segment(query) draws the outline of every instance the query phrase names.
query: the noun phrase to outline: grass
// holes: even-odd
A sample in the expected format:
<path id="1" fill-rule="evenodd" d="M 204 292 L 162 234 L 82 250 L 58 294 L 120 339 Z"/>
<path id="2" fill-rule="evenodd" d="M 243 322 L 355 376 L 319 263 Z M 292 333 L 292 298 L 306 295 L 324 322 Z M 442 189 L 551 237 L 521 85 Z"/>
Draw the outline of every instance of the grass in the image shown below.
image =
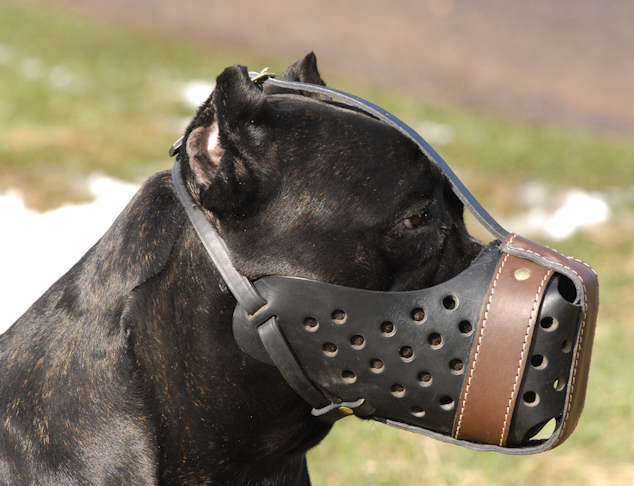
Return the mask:
<path id="1" fill-rule="evenodd" d="M 10 187 L 20 187 L 32 207 L 47 208 L 85 197 L 82 181 L 93 170 L 128 179 L 139 179 L 171 165 L 166 153 L 171 142 L 179 136 L 183 120 L 194 113 L 180 101 L 176 87 L 184 80 L 214 78 L 224 66 L 240 61 L 254 68 L 270 64 L 275 72 L 285 67 L 278 59 L 261 59 L 224 49 L 218 50 L 162 34 L 109 25 L 57 12 L 0 4 L 0 127 L 0 191 Z M 348 419 L 337 425 L 329 437 L 308 455 L 311 473 L 315 485 L 365 484 L 372 485 L 431 484 L 442 485 L 531 485 L 634 484 L 634 421 L 632 364 L 634 329 L 629 320 L 634 304 L 634 222 L 631 199 L 615 209 L 612 222 L 554 245 L 562 251 L 592 262 L 601 277 L 602 302 L 586 411 L 574 436 L 558 450 L 532 457 L 515 457 L 470 451 L 377 424 Z M 487 112 L 432 106 L 403 93 L 387 92 L 360 80 L 343 79 L 325 68 L 323 73 L 332 85 L 372 99 L 407 120 L 430 119 L 453 127 L 454 140 L 439 150 L 495 214 L 508 214 L 517 208 L 516 192 L 527 181 L 538 180 L 555 189 L 576 186 L 599 191 L 612 187 L 627 190 L 634 182 L 634 142 L 560 127 L 520 122 Z"/>
<path id="2" fill-rule="evenodd" d="M 77 185 L 89 172 L 98 170 L 114 176 L 129 178 L 140 177 L 168 165 L 167 148 L 180 134 L 183 119 L 191 116 L 192 110 L 182 104 L 176 91 L 178 83 L 194 78 L 211 80 L 226 65 L 236 62 L 258 61 L 231 56 L 231 61 L 216 53 L 212 56 L 200 45 L 132 30 L 119 29 L 50 11 L 28 9 L 0 4 L 0 43 L 4 46 L 5 60 L 0 66 L 0 127 L 2 131 L 0 147 L 0 187 L 18 186 L 26 192 L 29 204 L 41 208 L 52 207 L 69 198 L 83 197 Z"/>

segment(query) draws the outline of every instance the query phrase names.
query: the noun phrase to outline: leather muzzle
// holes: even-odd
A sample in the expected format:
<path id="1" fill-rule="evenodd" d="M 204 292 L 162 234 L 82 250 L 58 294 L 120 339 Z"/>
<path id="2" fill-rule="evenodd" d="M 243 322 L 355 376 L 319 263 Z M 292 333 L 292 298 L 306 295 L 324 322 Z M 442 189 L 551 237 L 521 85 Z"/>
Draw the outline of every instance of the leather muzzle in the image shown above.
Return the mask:
<path id="1" fill-rule="evenodd" d="M 572 433 L 583 407 L 598 301 L 597 278 L 589 266 L 513 234 L 503 242 L 491 244 L 461 274 L 432 288 L 403 292 L 384 292 L 364 290 L 293 277 L 271 276 L 255 280 L 255 288 L 268 303 L 252 316 L 239 305 L 234 314 L 234 337 L 245 352 L 267 363 L 276 365 L 290 384 L 314 406 L 316 416 L 344 406 L 361 416 L 474 448 L 515 453 L 532 453 L 554 447 Z M 532 439 L 549 421 L 555 421 L 551 437 L 540 440 Z M 304 376 L 314 387 L 316 393 L 306 395 Z"/>

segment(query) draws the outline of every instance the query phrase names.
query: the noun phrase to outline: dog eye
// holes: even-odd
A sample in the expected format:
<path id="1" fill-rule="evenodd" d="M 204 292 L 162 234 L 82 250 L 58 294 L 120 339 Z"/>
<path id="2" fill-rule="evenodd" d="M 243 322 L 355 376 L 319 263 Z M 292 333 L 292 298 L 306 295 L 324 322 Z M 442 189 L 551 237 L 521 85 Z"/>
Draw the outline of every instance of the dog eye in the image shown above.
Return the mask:
<path id="1" fill-rule="evenodd" d="M 403 220 L 404 226 L 409 230 L 417 228 L 427 223 L 428 217 L 427 211 L 422 213 L 413 215 L 408 217 Z"/>

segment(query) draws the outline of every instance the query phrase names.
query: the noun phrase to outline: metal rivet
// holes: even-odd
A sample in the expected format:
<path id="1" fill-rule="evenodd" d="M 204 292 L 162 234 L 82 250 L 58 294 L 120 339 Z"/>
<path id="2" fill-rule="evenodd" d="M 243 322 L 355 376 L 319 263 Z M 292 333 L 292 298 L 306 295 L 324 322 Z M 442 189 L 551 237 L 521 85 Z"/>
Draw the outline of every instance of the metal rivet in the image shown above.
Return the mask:
<path id="1" fill-rule="evenodd" d="M 514 272 L 514 278 L 518 281 L 524 281 L 529 279 L 531 275 L 531 271 L 527 268 L 524 267 L 517 269 Z"/>

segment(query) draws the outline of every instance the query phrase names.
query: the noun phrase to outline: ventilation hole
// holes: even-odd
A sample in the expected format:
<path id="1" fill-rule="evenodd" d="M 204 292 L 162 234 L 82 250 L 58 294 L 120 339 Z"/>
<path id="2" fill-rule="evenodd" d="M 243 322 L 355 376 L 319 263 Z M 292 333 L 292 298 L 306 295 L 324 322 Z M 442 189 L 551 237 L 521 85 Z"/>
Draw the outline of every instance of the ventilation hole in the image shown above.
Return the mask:
<path id="1" fill-rule="evenodd" d="M 442 336 L 438 333 L 431 333 L 428 337 L 428 341 L 429 343 L 433 349 L 438 349 L 442 347 Z"/>
<path id="2" fill-rule="evenodd" d="M 383 372 L 384 368 L 384 364 L 382 360 L 378 359 L 372 359 L 370 362 L 370 367 L 371 371 L 375 373 L 379 373 Z"/>
<path id="3" fill-rule="evenodd" d="M 424 321 L 425 317 L 425 311 L 421 308 L 416 308 L 412 310 L 411 316 L 413 320 L 417 322 L 421 322 Z"/>
<path id="4" fill-rule="evenodd" d="M 412 415 L 418 418 L 421 418 L 425 416 L 425 412 L 421 407 L 417 406 L 413 406 L 412 408 L 411 406 L 410 412 Z"/>
<path id="5" fill-rule="evenodd" d="M 419 373 L 417 378 L 419 382 L 420 385 L 426 387 L 430 386 L 432 383 L 432 376 L 429 372 L 425 371 Z"/>
<path id="6" fill-rule="evenodd" d="M 351 337 L 350 342 L 352 347 L 357 350 L 362 349 L 365 345 L 365 340 L 363 336 L 359 335 L 355 335 Z"/>
<path id="7" fill-rule="evenodd" d="M 398 398 L 400 398 L 404 396 L 406 392 L 406 388 L 403 385 L 399 384 L 393 384 L 391 387 L 391 391 L 392 395 Z"/>
<path id="8" fill-rule="evenodd" d="M 533 391 L 528 391 L 523 394 L 523 401 L 525 405 L 530 406 L 534 406 L 538 405 L 539 401 L 539 395 Z"/>
<path id="9" fill-rule="evenodd" d="M 558 275 L 559 279 L 557 287 L 559 292 L 564 299 L 571 303 L 576 302 L 577 298 L 577 290 L 572 280 L 562 275 Z"/>
<path id="10" fill-rule="evenodd" d="M 472 325 L 469 321 L 465 320 L 463 320 L 458 324 L 459 330 L 462 334 L 466 335 L 470 335 L 471 334 L 473 330 L 473 326 Z"/>
<path id="11" fill-rule="evenodd" d="M 557 391 L 561 391 L 565 388 L 566 384 L 566 380 L 564 377 L 560 377 L 555 380 L 553 384 L 553 388 Z"/>
<path id="12" fill-rule="evenodd" d="M 334 357 L 337 353 L 338 349 L 336 345 L 335 344 L 330 342 L 327 342 L 323 344 L 322 349 L 324 354 L 329 357 Z"/>
<path id="13" fill-rule="evenodd" d="M 454 359 L 450 361 L 449 366 L 451 370 L 452 373 L 458 375 L 463 373 L 464 369 L 464 362 L 459 359 Z"/>
<path id="14" fill-rule="evenodd" d="M 565 353 L 569 353 L 572 349 L 572 342 L 569 340 L 564 340 L 561 345 L 562 352 Z"/>
<path id="15" fill-rule="evenodd" d="M 400 349 L 399 353 L 401 358 L 405 361 L 410 361 L 414 358 L 414 353 L 412 347 L 408 346 L 405 346 Z"/>
<path id="16" fill-rule="evenodd" d="M 338 324 L 342 324 L 345 322 L 346 318 L 346 313 L 342 310 L 336 309 L 338 310 L 333 311 L 331 316 L 333 321 Z"/>
<path id="17" fill-rule="evenodd" d="M 444 308 L 448 310 L 454 310 L 457 306 L 457 299 L 456 297 L 452 295 L 448 295 L 443 298 L 442 303 Z"/>
<path id="18" fill-rule="evenodd" d="M 557 329 L 558 325 L 558 321 L 554 318 L 549 316 L 546 316 L 540 320 L 540 326 L 545 330 L 551 332 Z"/>
<path id="19" fill-rule="evenodd" d="M 536 354 L 532 356 L 530 361 L 532 366 L 537 369 L 544 369 L 547 365 L 548 361 L 546 357 L 540 354 Z"/>
<path id="20" fill-rule="evenodd" d="M 356 378 L 356 374 L 353 371 L 349 370 L 343 370 L 341 374 L 342 378 L 344 382 L 350 384 L 356 382 L 357 376 Z"/>
<path id="21" fill-rule="evenodd" d="M 381 324 L 381 332 L 387 337 L 394 335 L 395 331 L 395 326 L 392 322 L 388 321 L 386 321 Z"/>
<path id="22" fill-rule="evenodd" d="M 532 438 L 535 440 L 547 440 L 551 438 L 554 433 L 557 426 L 557 421 L 554 417 L 533 427 L 526 433 L 523 443 L 527 442 L 528 440 Z"/>
<path id="23" fill-rule="evenodd" d="M 303 324 L 306 330 L 310 332 L 315 332 L 317 331 L 319 327 L 319 323 L 318 322 L 315 318 L 311 317 L 306 317 L 303 322 Z"/>
<path id="24" fill-rule="evenodd" d="M 446 395 L 440 397 L 440 407 L 444 410 L 448 411 L 453 409 L 454 407 L 454 400 L 450 397 Z"/>

